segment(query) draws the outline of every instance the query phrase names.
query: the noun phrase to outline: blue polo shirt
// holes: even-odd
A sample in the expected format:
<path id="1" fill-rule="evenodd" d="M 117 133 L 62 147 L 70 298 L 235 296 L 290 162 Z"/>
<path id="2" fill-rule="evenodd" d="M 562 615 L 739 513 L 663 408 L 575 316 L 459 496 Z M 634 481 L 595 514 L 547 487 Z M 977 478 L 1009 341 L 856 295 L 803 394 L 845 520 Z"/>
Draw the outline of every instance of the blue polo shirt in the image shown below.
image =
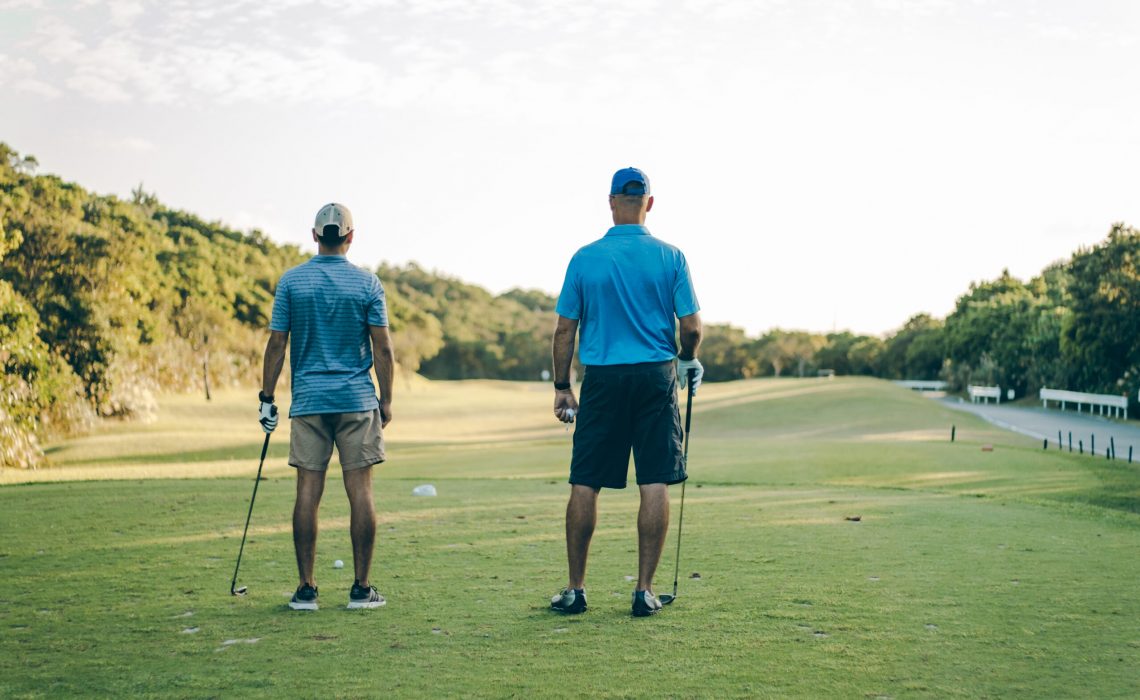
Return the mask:
<path id="1" fill-rule="evenodd" d="M 373 359 L 369 326 L 388 326 L 384 289 L 376 275 L 353 265 L 341 255 L 317 255 L 306 262 L 285 272 L 276 288 L 270 330 L 290 333 L 290 359 L 292 378 L 290 417 L 327 413 L 344 413 L 370 411 L 379 406 L 371 374 Z"/>
<path id="2" fill-rule="evenodd" d="M 579 356 L 584 366 L 658 362 L 672 359 L 676 354 L 675 319 L 697 313 L 699 309 L 685 257 L 679 249 L 653 237 L 645 226 L 638 225 L 620 225 L 610 228 L 603 238 L 579 249 L 570 262 L 556 308 L 560 316 L 579 321 Z"/>

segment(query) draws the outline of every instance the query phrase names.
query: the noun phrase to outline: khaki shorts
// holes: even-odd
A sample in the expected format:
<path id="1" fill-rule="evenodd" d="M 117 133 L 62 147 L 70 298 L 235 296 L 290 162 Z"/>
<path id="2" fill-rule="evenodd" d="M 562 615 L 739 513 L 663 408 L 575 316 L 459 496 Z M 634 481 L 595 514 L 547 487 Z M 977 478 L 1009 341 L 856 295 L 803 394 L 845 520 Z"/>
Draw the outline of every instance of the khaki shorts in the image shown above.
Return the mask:
<path id="1" fill-rule="evenodd" d="M 346 471 L 368 467 L 384 461 L 385 455 L 379 409 L 368 412 L 306 415 L 291 418 L 289 466 L 316 471 L 326 471 L 331 458 L 334 442 L 338 450 L 342 470 Z"/>

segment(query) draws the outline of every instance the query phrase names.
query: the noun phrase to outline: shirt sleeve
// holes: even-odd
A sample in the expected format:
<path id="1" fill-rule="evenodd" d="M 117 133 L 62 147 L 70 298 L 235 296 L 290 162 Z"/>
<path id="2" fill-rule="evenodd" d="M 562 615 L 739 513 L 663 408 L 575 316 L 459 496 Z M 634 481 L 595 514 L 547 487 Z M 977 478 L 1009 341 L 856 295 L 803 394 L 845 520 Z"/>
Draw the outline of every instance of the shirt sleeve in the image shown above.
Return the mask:
<path id="1" fill-rule="evenodd" d="M 679 318 L 691 315 L 698 312 L 700 308 L 693 286 L 687 262 L 683 254 L 678 251 L 678 263 L 673 292 L 673 299 L 675 314 Z"/>
<path id="2" fill-rule="evenodd" d="M 579 320 L 581 316 L 582 306 L 582 296 L 575 262 L 577 257 L 576 255 L 569 264 L 564 281 L 556 306 L 556 313 L 564 318 Z"/>
<path id="3" fill-rule="evenodd" d="M 289 285 L 289 277 L 286 273 L 279 281 L 275 293 L 271 319 L 269 327 L 271 331 L 286 332 L 291 331 L 291 311 Z"/>
<path id="4" fill-rule="evenodd" d="M 367 311 L 367 325 L 375 327 L 387 327 L 389 323 L 386 304 L 386 297 L 382 284 L 379 279 L 374 276 L 373 281 L 374 283 L 370 292 Z"/>

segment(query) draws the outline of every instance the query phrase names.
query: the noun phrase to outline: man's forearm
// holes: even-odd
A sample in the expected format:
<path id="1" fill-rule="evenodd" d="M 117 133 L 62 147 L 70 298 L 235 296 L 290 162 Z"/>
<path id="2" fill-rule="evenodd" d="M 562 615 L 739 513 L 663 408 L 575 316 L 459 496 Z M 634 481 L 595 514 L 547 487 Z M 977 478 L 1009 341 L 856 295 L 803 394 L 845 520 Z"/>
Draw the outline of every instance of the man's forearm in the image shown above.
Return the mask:
<path id="1" fill-rule="evenodd" d="M 556 384 L 569 383 L 570 375 L 575 346 L 576 326 L 570 329 L 561 323 L 554 333 L 552 345 L 554 380 Z"/>
<path id="2" fill-rule="evenodd" d="M 288 334 L 275 331 L 271 331 L 271 336 L 266 347 L 263 360 L 263 370 L 262 393 L 267 396 L 273 396 L 283 367 L 287 346 Z"/>
<path id="3" fill-rule="evenodd" d="M 387 326 L 369 326 L 373 355 L 373 362 L 381 403 L 391 404 L 392 399 L 395 356 L 390 333 Z"/>
<path id="4" fill-rule="evenodd" d="M 394 350 L 388 345 L 375 349 L 374 369 L 377 379 L 381 402 L 390 403 L 392 399 L 394 367 Z"/>
<path id="5" fill-rule="evenodd" d="M 702 338 L 703 330 L 699 314 L 681 317 L 679 335 L 680 343 L 679 360 L 691 360 L 696 358 Z"/>

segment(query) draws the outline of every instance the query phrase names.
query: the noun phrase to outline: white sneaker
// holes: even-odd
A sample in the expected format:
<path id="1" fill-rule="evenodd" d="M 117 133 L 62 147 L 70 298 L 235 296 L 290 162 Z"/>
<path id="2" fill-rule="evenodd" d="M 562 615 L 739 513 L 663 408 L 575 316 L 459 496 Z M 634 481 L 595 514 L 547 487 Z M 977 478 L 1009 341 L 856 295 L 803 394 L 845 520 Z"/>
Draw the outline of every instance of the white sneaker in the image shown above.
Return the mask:
<path id="1" fill-rule="evenodd" d="M 377 589 L 373 586 L 364 587 L 354 582 L 349 598 L 348 609 L 368 609 L 380 607 L 385 605 L 386 601 L 384 597 L 378 593 Z"/>
<path id="2" fill-rule="evenodd" d="M 662 605 L 653 593 L 646 591 L 634 591 L 632 603 L 632 615 L 640 617 L 653 615 L 661 610 Z"/>

